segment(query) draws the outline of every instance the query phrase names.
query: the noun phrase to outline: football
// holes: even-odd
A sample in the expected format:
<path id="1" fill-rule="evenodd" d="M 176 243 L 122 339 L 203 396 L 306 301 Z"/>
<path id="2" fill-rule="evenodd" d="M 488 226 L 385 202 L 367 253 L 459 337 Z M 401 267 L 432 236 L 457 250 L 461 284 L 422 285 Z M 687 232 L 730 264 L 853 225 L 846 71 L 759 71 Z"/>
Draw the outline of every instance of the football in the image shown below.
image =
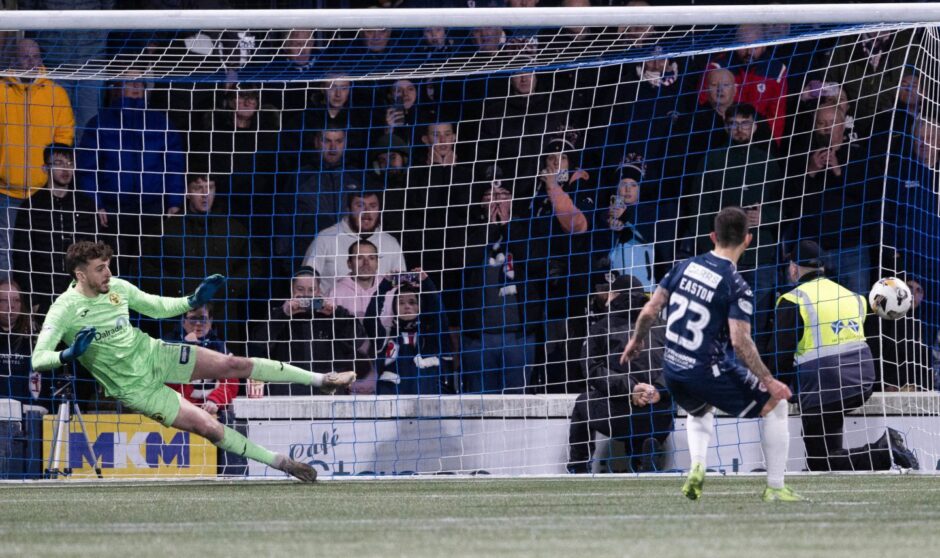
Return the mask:
<path id="1" fill-rule="evenodd" d="M 872 309 L 882 318 L 896 320 L 904 316 L 910 310 L 912 303 L 912 293 L 904 281 L 894 277 L 889 277 L 881 279 L 874 284 L 869 294 L 869 302 Z"/>

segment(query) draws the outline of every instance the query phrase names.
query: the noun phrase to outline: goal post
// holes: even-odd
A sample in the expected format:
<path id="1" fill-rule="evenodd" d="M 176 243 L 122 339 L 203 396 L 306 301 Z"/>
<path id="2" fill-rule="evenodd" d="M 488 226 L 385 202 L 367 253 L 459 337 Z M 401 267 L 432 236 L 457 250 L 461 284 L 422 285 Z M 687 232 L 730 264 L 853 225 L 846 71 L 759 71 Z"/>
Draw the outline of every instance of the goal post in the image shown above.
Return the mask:
<path id="1" fill-rule="evenodd" d="M 318 372 L 355 370 L 359 378 L 350 393 L 327 396 L 304 386 L 226 382 L 177 386 L 183 395 L 264 446 L 310 463 L 324 475 L 648 473 L 688 468 L 684 410 L 674 404 L 663 379 L 662 336 L 694 341 L 695 331 L 672 331 L 664 320 L 649 352 L 627 366 L 618 360 L 639 309 L 676 262 L 709 251 L 712 220 L 723 206 L 745 207 L 754 239 L 737 268 L 753 290 L 754 340 L 770 370 L 792 385 L 790 471 L 891 470 L 904 465 L 882 434 L 894 428 L 927 472 L 940 460 L 940 181 L 939 5 L 913 3 L 679 7 L 358 10 L 6 11 L 1 26 L 10 32 L 0 59 L 0 197 L 8 206 L 2 262 L 9 310 L 0 309 L 0 332 L 10 347 L 0 370 L 0 475 L 36 478 L 50 458 L 63 371 L 40 375 L 29 370 L 32 335 L 69 279 L 61 260 L 75 239 L 100 239 L 115 247 L 114 273 L 155 294 L 180 297 L 213 272 L 227 276 L 226 289 L 211 306 L 166 321 L 132 315 L 132 324 L 155 337 L 250 357 L 273 358 Z M 87 431 L 74 420 L 58 468 L 93 475 L 92 454 L 107 476 L 269 476 L 282 474 L 159 426 L 103 395 L 88 372 L 77 367 L 75 392 Z M 775 308 L 799 283 L 790 262 L 824 266 L 826 276 L 864 297 L 879 277 L 896 276 L 910 284 L 915 308 L 898 321 L 842 316 L 786 333 Z M 758 419 L 721 415 L 708 453 L 709 468 L 746 473 L 764 468 Z M 862 361 L 808 372 L 806 350 L 835 355 L 854 330 Z M 806 239 L 819 244 L 819 258 L 801 261 L 796 248 Z M 828 329 L 809 350 L 802 336 Z"/>

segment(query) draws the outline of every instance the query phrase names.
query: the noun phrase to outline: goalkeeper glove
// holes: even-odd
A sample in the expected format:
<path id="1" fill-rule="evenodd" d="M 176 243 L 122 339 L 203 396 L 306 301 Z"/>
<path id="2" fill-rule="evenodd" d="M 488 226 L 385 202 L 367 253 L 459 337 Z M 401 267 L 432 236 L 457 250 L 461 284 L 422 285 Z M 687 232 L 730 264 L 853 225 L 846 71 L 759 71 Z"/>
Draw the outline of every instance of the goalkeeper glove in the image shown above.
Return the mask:
<path id="1" fill-rule="evenodd" d="M 212 300 L 217 290 L 221 287 L 225 280 L 225 277 L 219 274 L 215 274 L 206 278 L 197 288 L 193 294 L 188 297 L 188 302 L 191 308 L 197 308 L 203 306 Z"/>
<path id="2" fill-rule="evenodd" d="M 73 361 L 85 353 L 95 337 L 96 331 L 95 327 L 85 326 L 75 336 L 74 340 L 71 346 L 60 352 L 59 356 L 60 362 L 65 363 Z"/>

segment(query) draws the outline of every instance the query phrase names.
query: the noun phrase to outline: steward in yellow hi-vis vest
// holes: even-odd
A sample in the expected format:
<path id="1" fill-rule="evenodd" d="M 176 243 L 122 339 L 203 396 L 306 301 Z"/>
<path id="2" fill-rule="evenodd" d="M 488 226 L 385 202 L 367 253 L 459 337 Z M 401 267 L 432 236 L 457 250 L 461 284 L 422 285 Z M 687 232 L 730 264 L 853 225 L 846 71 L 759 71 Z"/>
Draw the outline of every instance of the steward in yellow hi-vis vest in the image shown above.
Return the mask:
<path id="1" fill-rule="evenodd" d="M 798 285 L 777 300 L 776 341 L 776 373 L 785 374 L 796 368 L 799 399 L 802 411 L 817 410 L 831 403 L 844 401 L 856 396 L 870 393 L 875 377 L 872 355 L 865 341 L 864 323 L 868 308 L 864 297 L 847 289 L 825 277 L 818 246 L 813 241 L 802 241 L 791 264 L 790 278 Z"/>
<path id="2" fill-rule="evenodd" d="M 843 447 L 843 427 L 846 414 L 862 406 L 871 394 L 876 375 L 871 352 L 865 341 L 864 323 L 868 308 L 864 297 L 826 278 L 819 247 L 815 242 L 803 240 L 791 256 L 788 271 L 789 277 L 797 286 L 778 298 L 775 316 L 775 366 L 777 374 L 786 374 L 796 368 L 796 384 L 800 403 L 803 440 L 806 449 L 807 465 L 811 471 L 890 470 L 893 462 L 904 468 L 917 468 L 917 457 L 904 446 L 902 434 L 889 428 L 879 440 L 859 448 L 847 449 Z"/>

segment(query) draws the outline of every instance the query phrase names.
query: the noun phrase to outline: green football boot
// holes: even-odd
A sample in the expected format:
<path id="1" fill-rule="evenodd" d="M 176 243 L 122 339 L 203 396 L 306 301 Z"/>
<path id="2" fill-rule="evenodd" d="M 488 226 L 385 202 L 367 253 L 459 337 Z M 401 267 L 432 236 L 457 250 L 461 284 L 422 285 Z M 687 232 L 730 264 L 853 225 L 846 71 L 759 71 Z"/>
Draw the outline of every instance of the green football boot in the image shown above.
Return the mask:
<path id="1" fill-rule="evenodd" d="M 765 489 L 762 494 L 762 500 L 765 502 L 773 502 L 777 501 L 784 502 L 798 502 L 807 501 L 806 498 L 798 494 L 788 487 L 776 489 L 768 486 Z"/>
<path id="2" fill-rule="evenodd" d="M 705 466 L 701 463 L 695 463 L 689 473 L 686 481 L 682 487 L 682 493 L 691 500 L 698 500 L 702 494 L 702 490 L 705 478 Z"/>

